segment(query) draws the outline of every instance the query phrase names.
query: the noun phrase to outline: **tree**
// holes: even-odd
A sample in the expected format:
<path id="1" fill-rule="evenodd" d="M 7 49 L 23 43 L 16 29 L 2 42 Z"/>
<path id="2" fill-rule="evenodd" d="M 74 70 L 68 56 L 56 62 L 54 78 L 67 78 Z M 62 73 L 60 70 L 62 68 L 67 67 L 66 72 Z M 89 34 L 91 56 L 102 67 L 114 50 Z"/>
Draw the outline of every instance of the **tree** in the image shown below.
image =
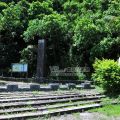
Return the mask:
<path id="1" fill-rule="evenodd" d="M 73 42 L 73 56 L 74 54 L 77 59 L 78 57 L 78 62 L 76 63 L 80 65 L 81 63 L 83 66 L 87 63 L 89 64 L 90 51 L 93 46 L 99 41 L 101 37 L 100 38 L 100 33 L 99 29 L 94 23 L 92 19 L 85 17 L 84 18 L 78 19 L 76 22 L 76 26 L 74 31 Z"/>
<path id="2" fill-rule="evenodd" d="M 33 45 L 36 50 L 38 39 L 45 39 L 47 42 L 47 59 L 49 65 L 58 65 L 63 67 L 70 66 L 81 66 L 87 65 L 92 67 L 92 63 L 94 63 L 96 57 L 100 59 L 103 57 L 106 58 L 111 58 L 116 60 L 119 55 L 120 51 L 120 45 L 119 41 L 120 37 L 120 1 L 118 0 L 58 0 L 11 0 L 1 0 L 0 5 L 0 44 L 4 46 L 0 51 L 1 53 L 0 57 L 0 61 L 6 60 L 6 68 L 9 68 L 11 62 L 18 62 L 21 60 L 27 60 L 26 56 L 30 56 L 32 55 L 36 57 L 36 52 L 32 49 L 28 50 L 29 46 Z M 36 58 L 30 62 L 31 68 L 34 71 L 35 62 Z M 16 54 L 14 58 L 10 55 L 12 50 L 14 54 Z M 7 57 L 6 52 L 10 57 L 7 62 Z"/>
<path id="3" fill-rule="evenodd" d="M 28 14 L 30 18 L 30 19 L 34 19 L 43 17 L 44 15 L 48 15 L 53 13 L 52 4 L 52 2 L 43 2 L 35 1 L 37 2 L 33 2 L 30 4 L 30 8 L 28 10 Z"/>
<path id="4" fill-rule="evenodd" d="M 119 76 L 120 71 L 120 67 L 117 62 L 113 61 L 115 60 L 104 59 L 102 60 L 96 60 L 94 64 L 93 65 L 93 66 L 95 70 L 95 71 L 92 75 L 92 79 L 94 80 L 95 84 L 97 84 L 99 86 L 103 87 L 104 90 L 110 94 L 111 93 L 119 93 L 120 91 L 119 87 L 120 85 L 120 74 Z"/>
<path id="5" fill-rule="evenodd" d="M 49 15 L 45 15 L 42 20 L 36 19 L 29 22 L 29 27 L 27 29 L 24 33 L 24 38 L 27 43 L 36 45 L 38 40 L 41 39 L 45 39 L 47 42 L 47 61 L 48 65 L 55 65 L 64 66 L 63 61 L 66 56 L 69 49 L 69 44 L 67 40 L 67 25 L 68 25 L 66 17 L 64 15 L 57 14 L 53 14 Z"/>
<path id="6" fill-rule="evenodd" d="M 7 8 L 7 4 L 4 2 L 0 2 L 0 13 L 3 9 Z"/>
<path id="7" fill-rule="evenodd" d="M 27 2 L 23 0 L 24 1 L 21 1 L 17 4 L 13 3 L 9 4 L 9 6 L 5 9 L 2 12 L 0 16 L 1 17 L 0 22 L 1 20 L 0 27 L 0 34 L 1 38 L 0 42 L 1 46 L 0 53 L 1 51 L 0 57 L 5 59 L 1 59 L 1 62 L 0 62 L 3 67 L 3 68 L 10 67 L 12 62 L 19 62 L 20 58 L 20 50 L 21 50 L 26 46 L 24 41 L 23 40 L 21 36 L 25 28 L 27 19 L 26 10 L 28 6 L 29 6 Z"/>

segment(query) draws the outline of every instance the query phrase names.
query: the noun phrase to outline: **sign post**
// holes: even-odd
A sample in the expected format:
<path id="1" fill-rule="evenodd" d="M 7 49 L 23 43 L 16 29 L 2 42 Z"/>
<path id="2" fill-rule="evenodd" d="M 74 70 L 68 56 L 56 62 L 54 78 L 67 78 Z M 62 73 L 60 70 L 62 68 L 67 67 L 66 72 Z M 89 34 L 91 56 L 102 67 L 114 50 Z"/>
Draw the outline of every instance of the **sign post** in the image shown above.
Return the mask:
<path id="1" fill-rule="evenodd" d="M 12 74 L 13 72 L 16 73 L 27 73 L 28 75 L 28 64 L 24 63 L 23 64 L 21 63 L 12 63 Z"/>

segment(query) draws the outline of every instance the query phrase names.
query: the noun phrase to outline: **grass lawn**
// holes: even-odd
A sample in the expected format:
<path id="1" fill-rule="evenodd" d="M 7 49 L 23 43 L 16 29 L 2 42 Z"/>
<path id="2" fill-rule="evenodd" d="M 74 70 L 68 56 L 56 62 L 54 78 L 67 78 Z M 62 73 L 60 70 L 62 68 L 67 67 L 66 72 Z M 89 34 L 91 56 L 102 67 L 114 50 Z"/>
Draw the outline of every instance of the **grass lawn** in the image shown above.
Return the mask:
<path id="1" fill-rule="evenodd" d="M 108 116 L 120 116 L 120 104 L 116 104 L 118 105 L 108 105 L 101 108 L 98 108 L 90 110 L 90 112 L 97 112 L 102 113 Z"/>

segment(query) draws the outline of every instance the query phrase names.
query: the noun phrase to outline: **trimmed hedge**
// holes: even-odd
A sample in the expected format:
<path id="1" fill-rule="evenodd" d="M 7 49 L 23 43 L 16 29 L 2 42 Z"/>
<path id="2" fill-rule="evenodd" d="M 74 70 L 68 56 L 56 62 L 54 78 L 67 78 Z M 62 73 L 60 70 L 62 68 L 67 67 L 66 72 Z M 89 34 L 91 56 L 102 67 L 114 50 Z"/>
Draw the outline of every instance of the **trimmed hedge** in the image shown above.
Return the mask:
<path id="1" fill-rule="evenodd" d="M 120 67 L 117 62 L 116 62 L 113 60 L 104 59 L 102 60 L 95 60 L 97 61 L 93 64 L 93 68 L 94 66 L 95 71 L 92 75 L 92 79 L 94 79 L 96 85 L 102 86 L 105 91 L 108 92 L 112 92 L 112 93 L 116 92 L 120 92 Z"/>

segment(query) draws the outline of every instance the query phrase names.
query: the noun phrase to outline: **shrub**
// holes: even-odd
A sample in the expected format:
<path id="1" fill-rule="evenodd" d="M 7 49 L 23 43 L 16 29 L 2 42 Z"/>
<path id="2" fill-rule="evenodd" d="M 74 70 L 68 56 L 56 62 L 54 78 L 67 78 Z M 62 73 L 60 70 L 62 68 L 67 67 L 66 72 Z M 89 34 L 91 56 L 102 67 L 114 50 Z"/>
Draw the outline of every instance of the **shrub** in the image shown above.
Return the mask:
<path id="1" fill-rule="evenodd" d="M 95 83 L 96 84 L 103 87 L 103 89 L 107 92 L 120 92 L 120 67 L 117 62 L 113 61 L 115 60 L 110 60 L 104 59 L 102 60 L 96 60 L 94 64 L 93 65 L 93 66 L 95 70 L 95 71 L 92 75 L 92 79 L 94 79 Z"/>
<path id="2" fill-rule="evenodd" d="M 75 71 L 76 75 L 78 80 L 85 80 L 86 79 L 86 75 L 78 68 L 76 68 Z"/>
<path id="3" fill-rule="evenodd" d="M 7 8 L 7 4 L 4 2 L 0 2 L 0 13 L 3 9 Z"/>

